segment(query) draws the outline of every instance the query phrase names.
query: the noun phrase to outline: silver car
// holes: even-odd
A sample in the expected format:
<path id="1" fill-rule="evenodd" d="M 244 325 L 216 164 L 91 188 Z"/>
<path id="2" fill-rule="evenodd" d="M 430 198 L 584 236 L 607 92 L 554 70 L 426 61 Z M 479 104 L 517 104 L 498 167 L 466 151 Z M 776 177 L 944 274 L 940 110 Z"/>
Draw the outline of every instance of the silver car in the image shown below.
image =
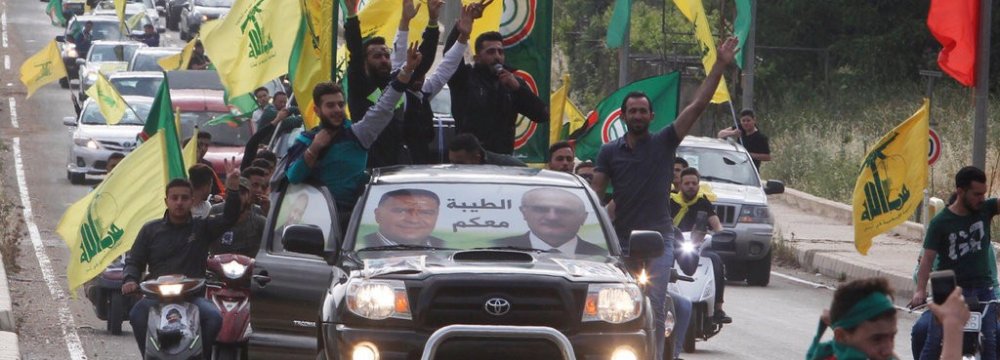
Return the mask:
<path id="1" fill-rule="evenodd" d="M 79 98 L 82 100 L 87 98 L 86 91 L 89 87 L 95 83 L 99 72 L 107 76 L 117 72 L 126 70 L 129 61 L 133 56 L 136 50 L 147 46 L 143 43 L 134 41 L 94 41 L 90 48 L 86 59 L 76 59 L 79 66 L 79 78 L 81 82 L 79 90 Z"/>
<path id="2" fill-rule="evenodd" d="M 107 78 L 116 90 L 123 96 L 130 96 L 145 97 L 151 99 L 155 97 L 163 80 L 163 72 L 145 71 L 127 71 L 113 74 Z"/>
<path id="3" fill-rule="evenodd" d="M 737 233 L 735 240 L 723 242 L 713 242 L 712 247 L 725 261 L 727 279 L 733 281 L 746 280 L 750 285 L 765 286 L 769 283 L 772 256 L 771 243 L 773 231 L 773 219 L 768 207 L 766 195 L 784 192 L 784 184 L 779 181 L 768 181 L 763 186 L 758 172 L 746 150 L 739 144 L 720 139 L 688 136 L 684 138 L 676 153 L 677 157 L 685 159 L 691 167 L 696 168 L 701 176 L 701 183 L 708 183 L 718 199 L 713 204 L 724 229 Z"/>
<path id="4" fill-rule="evenodd" d="M 64 124 L 72 129 L 72 142 L 67 167 L 67 177 L 72 184 L 82 184 L 85 180 L 87 175 L 101 175 L 105 173 L 105 167 L 107 160 L 112 153 L 119 152 L 126 154 L 132 151 L 136 146 L 137 135 L 141 132 L 152 103 L 152 98 L 127 96 L 123 97 L 131 109 L 120 122 L 114 125 L 108 125 L 97 104 L 93 99 L 86 100 L 78 117 L 67 117 L 62 120 Z"/>
<path id="5" fill-rule="evenodd" d="M 160 72 L 164 71 L 158 62 L 160 60 L 166 57 L 175 55 L 181 53 L 183 49 L 178 47 L 145 47 L 137 50 L 127 66 L 127 71 L 153 71 Z"/>

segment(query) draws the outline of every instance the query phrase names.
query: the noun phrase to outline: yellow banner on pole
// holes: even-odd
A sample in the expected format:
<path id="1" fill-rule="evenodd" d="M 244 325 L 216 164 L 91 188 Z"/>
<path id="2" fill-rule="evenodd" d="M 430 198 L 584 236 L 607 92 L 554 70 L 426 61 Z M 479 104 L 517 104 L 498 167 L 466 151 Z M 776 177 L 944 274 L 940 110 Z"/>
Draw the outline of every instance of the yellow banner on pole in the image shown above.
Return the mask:
<path id="1" fill-rule="evenodd" d="M 47 84 L 67 76 L 67 72 L 56 42 L 52 39 L 46 47 L 26 60 L 20 67 L 20 80 L 27 88 L 28 92 L 27 96 L 29 99 L 37 89 Z"/>

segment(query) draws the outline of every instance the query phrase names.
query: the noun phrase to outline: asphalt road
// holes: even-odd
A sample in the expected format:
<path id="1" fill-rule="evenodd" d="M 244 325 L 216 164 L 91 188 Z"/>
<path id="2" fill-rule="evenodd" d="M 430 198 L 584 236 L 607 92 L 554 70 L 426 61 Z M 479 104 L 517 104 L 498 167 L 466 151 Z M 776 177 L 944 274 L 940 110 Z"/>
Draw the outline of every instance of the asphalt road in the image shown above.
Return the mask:
<path id="1" fill-rule="evenodd" d="M 65 272 L 69 250 L 54 231 L 62 214 L 69 205 L 86 194 L 91 185 L 71 185 L 67 179 L 65 167 L 71 142 L 69 129 L 62 125 L 62 118 L 74 115 L 69 91 L 52 84 L 40 90 L 30 99 L 25 99 L 25 90 L 18 80 L 18 68 L 23 60 L 43 47 L 55 36 L 62 34 L 62 29 L 51 26 L 42 11 L 47 3 L 27 0 L 0 0 L 4 20 L 2 57 L 11 59 L 0 75 L 0 87 L 5 95 L 0 103 L 0 139 L 3 145 L 2 159 L 5 195 L 17 200 L 22 195 L 15 166 L 15 150 L 19 151 L 33 216 L 28 221 L 37 224 L 39 245 L 37 249 L 26 234 L 18 261 L 23 271 L 9 275 L 19 325 L 20 345 L 24 359 L 62 359 L 83 356 L 94 359 L 135 359 L 138 355 L 130 329 L 126 323 L 124 336 L 113 336 L 106 333 L 104 323 L 96 318 L 88 301 L 83 298 L 54 297 L 40 267 L 36 249 L 51 261 L 53 286 L 66 295 L 67 289 Z M 727 309 L 735 321 L 714 338 L 699 344 L 696 354 L 682 354 L 687 359 L 796 359 L 804 356 L 815 330 L 816 319 L 831 298 L 832 290 L 776 277 L 768 288 L 754 288 L 736 285 L 729 286 Z M 901 313 L 896 348 L 901 358 L 909 358 L 909 329 L 916 316 L 911 314 Z M 176 32 L 169 32 L 161 38 L 168 46 L 181 46 Z M 777 270 L 818 281 L 815 277 L 785 269 Z M 61 308 L 66 308 L 66 316 L 60 317 Z M 73 344 L 80 344 L 81 352 Z"/>

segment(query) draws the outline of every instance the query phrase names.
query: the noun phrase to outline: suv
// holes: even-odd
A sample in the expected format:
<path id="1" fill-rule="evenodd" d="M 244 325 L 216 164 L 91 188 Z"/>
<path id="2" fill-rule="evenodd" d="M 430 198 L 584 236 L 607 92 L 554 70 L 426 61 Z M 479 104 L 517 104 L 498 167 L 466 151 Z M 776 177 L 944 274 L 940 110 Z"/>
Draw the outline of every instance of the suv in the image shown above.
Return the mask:
<path id="1" fill-rule="evenodd" d="M 725 260 L 727 280 L 734 281 L 746 280 L 748 284 L 756 286 L 768 286 L 772 259 L 771 242 L 773 231 L 773 219 L 768 208 L 766 195 L 784 193 L 784 183 L 772 179 L 762 186 L 758 171 L 746 150 L 739 144 L 721 139 L 687 136 L 676 150 L 676 156 L 685 159 L 691 167 L 698 169 L 702 184 L 709 184 L 717 199 L 713 204 L 724 229 L 732 231 L 736 234 L 735 240 L 722 242 L 713 240 L 712 248 Z"/>
<path id="2" fill-rule="evenodd" d="M 131 110 L 127 111 L 122 119 L 116 125 L 109 125 L 100 111 L 98 104 L 92 99 L 88 99 L 83 105 L 79 117 L 67 117 L 62 120 L 64 125 L 73 128 L 72 141 L 67 167 L 67 177 L 72 184 L 83 184 L 87 175 L 100 175 L 105 173 L 105 167 L 107 160 L 112 153 L 117 152 L 127 154 L 135 149 L 137 135 L 141 132 L 152 102 L 152 98 L 124 96 L 124 100 L 128 103 Z"/>
<path id="3" fill-rule="evenodd" d="M 341 231 L 333 200 L 324 185 L 277 183 L 271 196 L 272 206 L 255 264 L 250 351 L 251 358 L 288 358 L 327 359 L 371 358 L 378 359 L 411 359 L 436 348 L 437 359 L 469 358 L 474 351 L 477 358 L 562 359 L 561 349 L 575 353 L 577 358 L 612 358 L 612 354 L 647 360 L 653 348 L 653 316 L 640 285 L 625 267 L 616 236 L 595 194 L 580 177 L 537 169 L 484 166 L 437 165 L 372 169 L 372 176 L 347 223 L 345 237 Z M 630 239 L 633 258 L 651 258 L 663 253 L 662 238 L 656 233 L 638 232 Z M 458 324 L 471 325 L 475 334 L 460 335 L 442 343 L 432 341 Z M 562 345 L 530 338 L 529 333 L 541 331 L 563 340 Z M 573 239 L 554 249 L 539 238 L 563 236 Z M 515 335 L 496 338 L 478 331 L 515 331 Z"/>

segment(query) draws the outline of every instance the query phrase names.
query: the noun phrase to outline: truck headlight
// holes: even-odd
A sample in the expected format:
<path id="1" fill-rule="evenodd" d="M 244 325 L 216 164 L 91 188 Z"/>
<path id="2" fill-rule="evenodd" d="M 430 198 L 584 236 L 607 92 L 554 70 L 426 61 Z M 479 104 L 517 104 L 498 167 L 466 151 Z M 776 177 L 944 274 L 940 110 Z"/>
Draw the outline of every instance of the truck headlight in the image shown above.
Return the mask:
<path id="1" fill-rule="evenodd" d="M 100 146 L 98 142 L 90 138 L 80 137 L 74 137 L 73 139 L 74 143 L 78 146 L 85 147 L 89 149 L 94 150 L 100 149 Z"/>
<path id="2" fill-rule="evenodd" d="M 399 280 L 375 280 L 355 279 L 348 284 L 347 295 L 347 305 L 349 311 L 361 317 L 376 320 L 381 320 L 389 317 L 408 320 L 412 319 L 405 284 Z"/>
<path id="3" fill-rule="evenodd" d="M 611 360 L 637 360 L 638 357 L 635 350 L 629 346 L 621 346 L 616 348 L 612 354 Z"/>
<path id="4" fill-rule="evenodd" d="M 738 222 L 743 223 L 764 223 L 771 224 L 773 222 L 770 216 L 768 207 L 762 206 L 745 205 L 741 207 L 740 214 L 738 218 Z"/>
<path id="5" fill-rule="evenodd" d="M 582 319 L 584 321 L 603 321 L 616 324 L 627 322 L 635 319 L 641 314 L 642 294 L 639 288 L 634 284 L 594 284 L 588 286 L 588 293 L 585 304 Z"/>

